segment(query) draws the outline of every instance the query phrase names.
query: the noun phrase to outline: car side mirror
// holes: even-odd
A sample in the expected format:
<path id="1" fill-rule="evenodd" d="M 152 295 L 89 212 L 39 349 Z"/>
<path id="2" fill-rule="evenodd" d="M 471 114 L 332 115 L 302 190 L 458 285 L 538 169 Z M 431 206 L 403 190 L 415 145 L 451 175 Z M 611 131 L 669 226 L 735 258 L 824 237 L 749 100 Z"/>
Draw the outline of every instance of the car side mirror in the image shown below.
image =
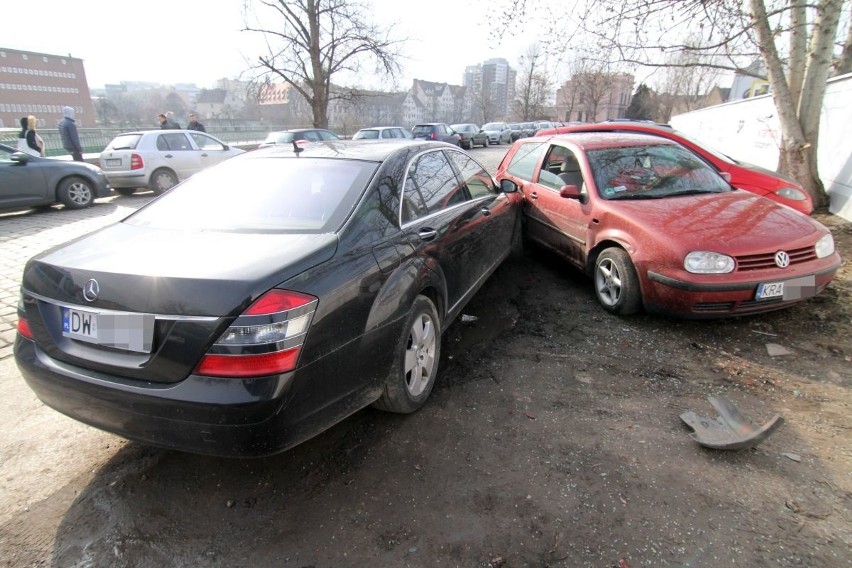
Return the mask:
<path id="1" fill-rule="evenodd" d="M 564 185 L 560 190 L 560 197 L 570 199 L 579 199 L 581 196 L 581 194 L 578 186 L 574 185 Z"/>
<path id="2" fill-rule="evenodd" d="M 18 162 L 22 164 L 26 164 L 29 159 L 29 154 L 22 152 L 15 152 L 10 155 L 10 160 L 14 162 Z"/>
<path id="3" fill-rule="evenodd" d="M 512 193 L 516 192 L 520 189 L 517 184 L 511 180 L 507 179 L 500 180 L 500 188 L 502 192 L 507 193 Z"/>

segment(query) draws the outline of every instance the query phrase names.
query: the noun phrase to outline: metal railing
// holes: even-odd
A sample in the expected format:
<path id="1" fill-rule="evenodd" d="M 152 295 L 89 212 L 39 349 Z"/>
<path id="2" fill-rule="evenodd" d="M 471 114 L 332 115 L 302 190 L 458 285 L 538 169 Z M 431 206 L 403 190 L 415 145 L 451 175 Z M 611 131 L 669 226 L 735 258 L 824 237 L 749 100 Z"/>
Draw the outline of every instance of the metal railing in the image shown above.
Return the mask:
<path id="1" fill-rule="evenodd" d="M 269 126 L 263 127 L 251 126 L 245 127 L 229 125 L 225 126 L 207 126 L 207 132 L 212 135 L 227 143 L 242 146 L 247 146 L 258 144 L 264 140 L 269 132 L 302 127 L 288 126 Z M 78 132 L 83 150 L 83 154 L 99 154 L 115 136 L 123 132 L 135 131 L 131 128 L 79 128 Z M 69 155 L 62 146 L 60 135 L 58 129 L 39 129 L 38 133 L 45 142 L 46 148 L 45 152 L 48 157 Z M 0 130 L 0 143 L 15 147 L 17 143 L 18 129 L 6 128 Z M 137 130 L 154 130 L 151 128 L 143 128 Z M 329 130 L 336 131 L 333 127 Z"/>

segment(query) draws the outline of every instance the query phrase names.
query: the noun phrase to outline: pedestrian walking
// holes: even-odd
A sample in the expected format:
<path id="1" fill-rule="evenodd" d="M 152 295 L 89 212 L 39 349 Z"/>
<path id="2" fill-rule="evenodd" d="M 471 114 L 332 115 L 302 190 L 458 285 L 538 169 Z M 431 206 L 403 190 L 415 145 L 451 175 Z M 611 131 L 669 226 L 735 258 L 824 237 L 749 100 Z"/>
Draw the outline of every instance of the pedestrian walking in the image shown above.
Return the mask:
<path id="1" fill-rule="evenodd" d="M 35 150 L 29 147 L 27 139 L 28 125 L 28 121 L 27 117 L 22 117 L 20 120 L 21 131 L 19 132 L 17 140 L 17 150 L 21 152 L 27 153 L 33 155 L 38 155 Z"/>
<path id="2" fill-rule="evenodd" d="M 160 128 L 163 130 L 176 129 L 180 129 L 179 125 L 172 121 L 167 118 L 166 114 L 160 113 L 157 117 L 158 122 L 159 120 Z"/>
<path id="3" fill-rule="evenodd" d="M 64 118 L 59 122 L 58 127 L 62 143 L 64 149 L 70 153 L 74 161 L 83 162 L 82 150 L 77 127 L 74 117 L 74 109 L 66 105 L 63 109 Z"/>
<path id="4" fill-rule="evenodd" d="M 206 128 L 202 123 L 198 122 L 195 114 L 190 112 L 189 117 L 189 122 L 186 130 L 193 130 L 202 132 L 206 132 Z"/>
<path id="5" fill-rule="evenodd" d="M 45 148 L 44 141 L 36 131 L 37 120 L 35 116 L 29 115 L 27 118 L 27 129 L 25 135 L 27 145 L 32 155 L 44 157 L 45 155 Z"/>

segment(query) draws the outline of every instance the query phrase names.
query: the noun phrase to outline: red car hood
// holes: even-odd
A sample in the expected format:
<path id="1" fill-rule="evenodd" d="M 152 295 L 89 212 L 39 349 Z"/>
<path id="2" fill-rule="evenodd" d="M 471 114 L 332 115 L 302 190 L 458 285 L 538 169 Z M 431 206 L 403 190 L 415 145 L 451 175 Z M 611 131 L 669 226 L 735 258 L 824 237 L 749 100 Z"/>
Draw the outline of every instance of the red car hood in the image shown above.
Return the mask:
<path id="1" fill-rule="evenodd" d="M 798 212 L 776 204 L 770 200 L 741 191 L 734 191 L 726 194 L 708 194 L 667 198 L 658 200 L 614 201 L 608 202 L 608 209 L 628 223 L 643 227 L 647 231 L 681 244 L 684 249 L 699 249 L 736 254 L 746 254 L 752 251 L 763 251 L 781 246 L 788 247 L 801 246 L 815 242 L 814 233 L 818 231 L 818 226 L 808 217 Z"/>

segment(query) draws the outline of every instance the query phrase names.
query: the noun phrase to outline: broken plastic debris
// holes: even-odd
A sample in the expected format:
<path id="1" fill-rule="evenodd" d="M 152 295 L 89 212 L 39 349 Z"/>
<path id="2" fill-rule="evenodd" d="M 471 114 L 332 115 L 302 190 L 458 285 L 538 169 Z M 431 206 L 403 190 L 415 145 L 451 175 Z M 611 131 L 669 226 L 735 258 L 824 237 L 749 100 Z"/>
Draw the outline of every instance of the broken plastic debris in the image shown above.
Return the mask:
<path id="1" fill-rule="evenodd" d="M 715 420 L 710 418 L 698 415 L 691 411 L 684 412 L 680 417 L 693 431 L 689 436 L 703 446 L 715 449 L 730 450 L 742 449 L 755 447 L 772 434 L 784 421 L 782 417 L 776 414 L 770 421 L 759 427 L 735 407 L 731 401 L 724 397 L 709 397 L 708 400 L 720 415 Z"/>
<path id="2" fill-rule="evenodd" d="M 789 355 L 793 353 L 783 346 L 778 344 L 772 343 L 766 343 L 766 348 L 769 356 L 778 356 Z"/>
<path id="3" fill-rule="evenodd" d="M 474 322 L 478 320 L 478 317 L 476 316 L 464 314 L 461 317 L 461 321 L 465 323 L 467 323 Z"/>
<path id="4" fill-rule="evenodd" d="M 791 460 L 797 462 L 801 462 L 801 456 L 797 454 L 790 452 L 785 452 L 781 454 L 781 456 L 786 457 Z"/>

